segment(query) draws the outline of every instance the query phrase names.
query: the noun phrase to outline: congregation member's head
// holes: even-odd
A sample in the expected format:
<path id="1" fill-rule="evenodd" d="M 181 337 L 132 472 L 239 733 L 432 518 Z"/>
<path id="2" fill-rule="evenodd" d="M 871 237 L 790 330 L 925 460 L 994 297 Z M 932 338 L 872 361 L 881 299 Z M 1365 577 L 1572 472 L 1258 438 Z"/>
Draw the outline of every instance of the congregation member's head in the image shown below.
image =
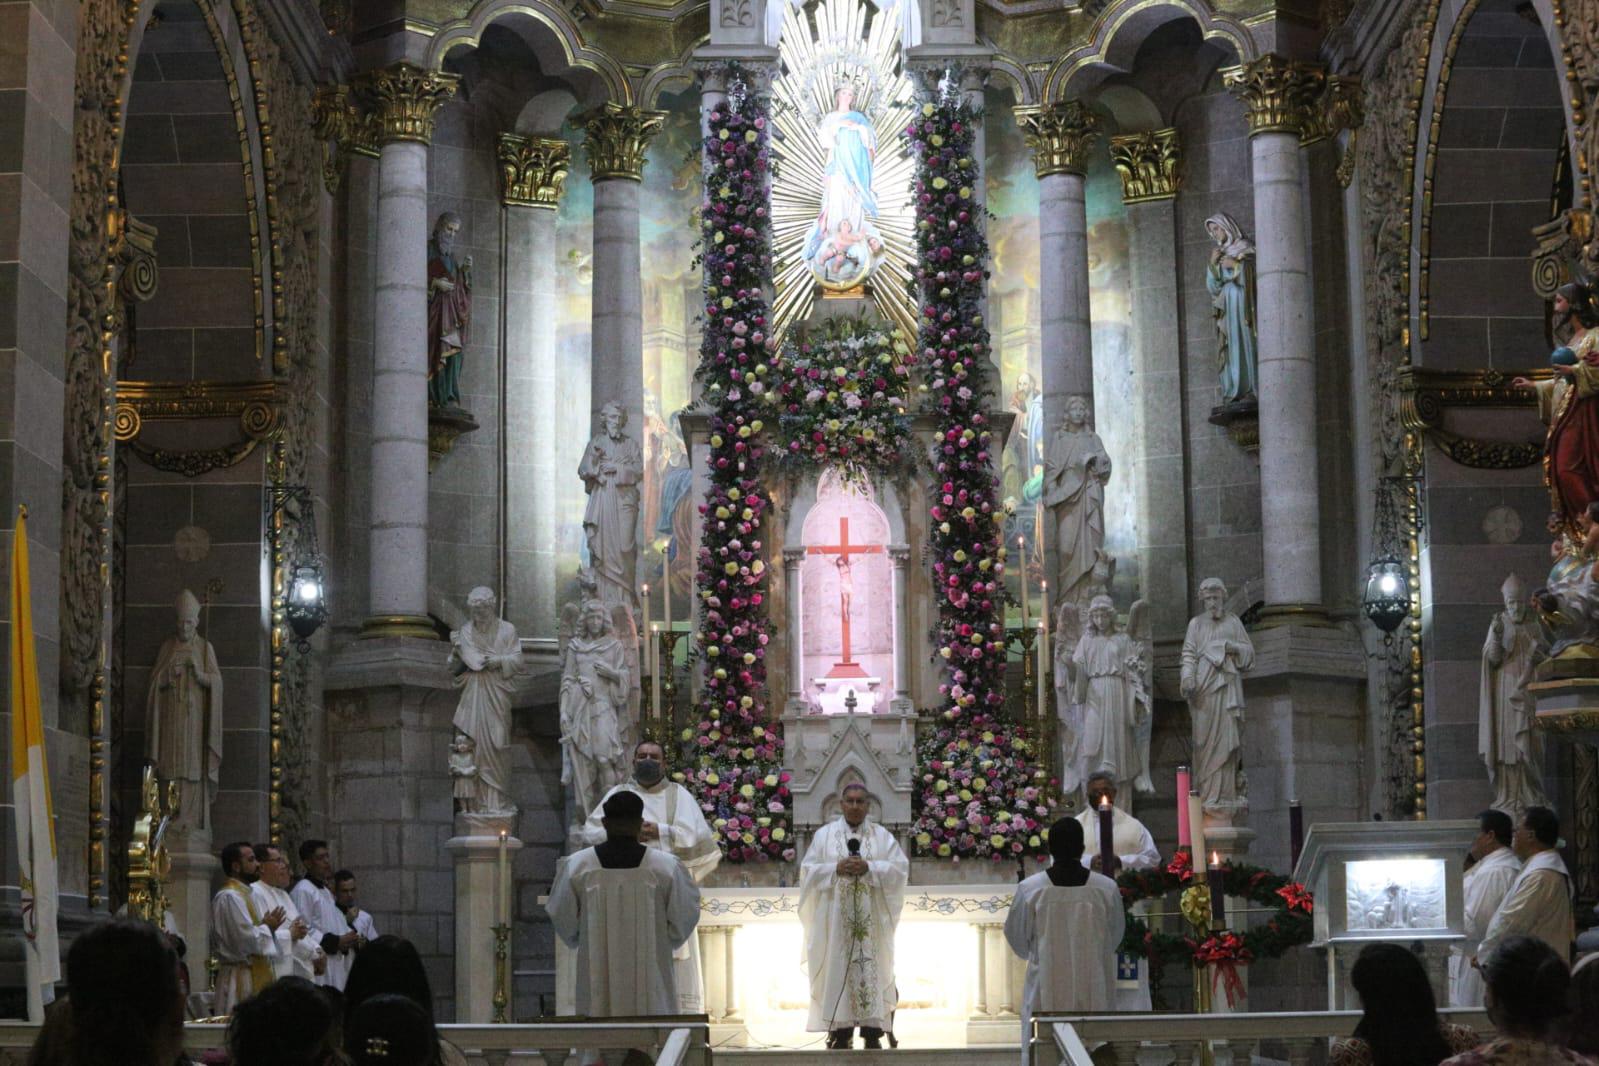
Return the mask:
<path id="1" fill-rule="evenodd" d="M 1539 806 L 1531 806 L 1526 809 L 1513 834 L 1513 847 L 1517 856 L 1524 860 L 1542 852 L 1554 849 L 1559 841 L 1560 830 L 1558 818 L 1550 808 Z"/>
<path id="2" fill-rule="evenodd" d="M 1363 948 L 1350 972 L 1350 981 L 1361 1000 L 1363 1015 L 1353 1034 L 1369 1046 L 1373 1066 L 1435 1066 L 1453 1053 L 1440 1028 L 1435 997 L 1427 974 L 1420 960 L 1404 946 L 1390 943 L 1372 943 Z"/>
<path id="3" fill-rule="evenodd" d="M 606 832 L 608 840 L 637 840 L 642 833 L 643 821 L 643 801 L 637 794 L 625 789 L 614 793 L 602 803 L 602 825 Z"/>
<path id="4" fill-rule="evenodd" d="M 1514 831 L 1513 822 L 1506 812 L 1495 809 L 1487 809 L 1478 814 L 1479 833 L 1472 843 L 1470 851 L 1472 857 L 1479 860 L 1496 851 L 1511 846 Z"/>
<path id="5" fill-rule="evenodd" d="M 305 875 L 319 884 L 325 885 L 331 877 L 333 868 L 329 853 L 327 841 L 318 839 L 310 839 L 301 843 L 298 853 Z"/>
<path id="6" fill-rule="evenodd" d="M 870 795 L 866 787 L 858 782 L 853 782 L 845 786 L 840 798 L 841 812 L 847 825 L 853 828 L 859 827 L 868 816 L 870 804 Z"/>
<path id="7" fill-rule="evenodd" d="M 292 882 L 287 858 L 280 847 L 269 843 L 257 843 L 252 849 L 257 863 L 259 879 L 267 885 L 287 890 Z"/>
<path id="8" fill-rule="evenodd" d="M 1048 835 L 1048 844 L 1053 862 L 1063 864 L 1080 864 L 1085 845 L 1085 837 L 1082 825 L 1074 818 L 1064 817 L 1059 819 L 1050 827 Z"/>
<path id="9" fill-rule="evenodd" d="M 65 1061 L 74 1066 L 170 1066 L 182 1051 L 184 1003 L 179 983 L 177 959 L 166 938 L 150 923 L 118 920 L 92 926 L 74 940 L 66 958 L 68 999 L 65 1033 L 53 1033 L 52 1042 L 66 1050 Z"/>
<path id="10" fill-rule="evenodd" d="M 356 1066 L 430 1066 L 439 1061 L 439 1044 L 434 1024 L 427 1011 L 408 997 L 396 994 L 382 994 L 366 1000 L 350 1014 L 345 1028 L 344 1045 L 346 1056 Z"/>
<path id="11" fill-rule="evenodd" d="M 226 844 L 220 851 L 220 861 L 224 876 L 246 884 L 251 884 L 259 878 L 259 866 L 253 845 L 245 841 Z"/>
<path id="12" fill-rule="evenodd" d="M 288 977 L 276 980 L 254 996 L 235 1006 L 228 1029 L 227 1044 L 232 1066 L 328 1066 L 336 1061 L 339 1047 L 338 1018 L 331 1000 L 325 991 L 302 978 Z"/>
<path id="13" fill-rule="evenodd" d="M 357 882 L 356 875 L 348 869 L 340 869 L 333 874 L 331 887 L 336 904 L 341 911 L 348 912 L 357 906 Z"/>
<path id="14" fill-rule="evenodd" d="M 1118 792 L 1115 780 L 1109 773 L 1097 772 L 1089 776 L 1085 784 L 1085 793 L 1091 810 L 1097 811 L 1103 798 L 1114 807 Z"/>
<path id="15" fill-rule="evenodd" d="M 1567 964 L 1548 944 L 1536 938 L 1517 935 L 1505 938 L 1481 966 L 1486 987 L 1484 1001 L 1489 1017 L 1504 1038 L 1548 1041 L 1556 1025 L 1565 1017 L 1571 980 Z"/>
<path id="16" fill-rule="evenodd" d="M 409 940 L 393 935 L 383 935 L 365 945 L 355 956 L 344 991 L 344 1016 L 347 1029 L 354 1025 L 355 1017 L 365 1003 L 381 997 L 398 996 L 409 1000 L 425 1012 L 434 1046 L 439 1044 L 434 1018 L 433 996 L 425 968 L 415 947 Z"/>
<path id="17" fill-rule="evenodd" d="M 655 741 L 645 740 L 635 746 L 633 757 L 633 776 L 640 785 L 649 788 L 660 782 L 664 776 L 665 771 L 664 752 L 662 746 Z"/>
<path id="18" fill-rule="evenodd" d="M 1568 1001 L 1570 1008 L 1566 1045 L 1572 1051 L 1592 1057 L 1599 1057 L 1599 954 L 1588 954 L 1572 968 L 1570 990 Z"/>

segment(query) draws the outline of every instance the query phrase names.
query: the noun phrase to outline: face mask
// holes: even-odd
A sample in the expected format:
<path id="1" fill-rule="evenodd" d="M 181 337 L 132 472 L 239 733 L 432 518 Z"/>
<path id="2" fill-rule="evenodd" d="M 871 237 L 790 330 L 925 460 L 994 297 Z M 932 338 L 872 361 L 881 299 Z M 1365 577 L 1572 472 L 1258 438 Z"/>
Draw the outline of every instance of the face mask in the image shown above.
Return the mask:
<path id="1" fill-rule="evenodd" d="M 646 786 L 652 786 L 663 778 L 663 768 L 661 762 L 654 760 L 643 760 L 635 763 L 634 776 L 639 783 Z"/>

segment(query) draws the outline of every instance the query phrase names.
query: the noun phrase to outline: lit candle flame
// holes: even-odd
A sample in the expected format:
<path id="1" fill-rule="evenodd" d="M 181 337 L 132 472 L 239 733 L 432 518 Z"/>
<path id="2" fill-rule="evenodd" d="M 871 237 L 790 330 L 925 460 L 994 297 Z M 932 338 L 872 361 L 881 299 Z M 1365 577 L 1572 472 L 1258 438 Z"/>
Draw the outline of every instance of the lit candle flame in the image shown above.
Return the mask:
<path id="1" fill-rule="evenodd" d="M 1211 858 L 1210 862 L 1213 867 L 1220 867 L 1220 861 L 1218 853 L 1214 849 L 1211 853 Z"/>
<path id="2" fill-rule="evenodd" d="M 1102 795 L 1099 804 L 1101 810 L 1109 810 L 1111 806 L 1108 796 Z"/>

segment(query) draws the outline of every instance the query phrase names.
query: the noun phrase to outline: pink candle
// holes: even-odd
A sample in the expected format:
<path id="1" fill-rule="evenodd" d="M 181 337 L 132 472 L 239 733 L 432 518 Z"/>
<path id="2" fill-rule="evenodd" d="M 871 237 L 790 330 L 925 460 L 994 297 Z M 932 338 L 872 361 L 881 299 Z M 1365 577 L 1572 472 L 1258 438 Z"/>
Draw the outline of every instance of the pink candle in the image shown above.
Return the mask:
<path id="1" fill-rule="evenodd" d="M 1178 766 L 1176 771 L 1177 819 L 1178 849 L 1191 846 L 1191 839 L 1188 815 L 1188 804 L 1187 799 L 1191 786 L 1191 774 L 1188 766 Z"/>

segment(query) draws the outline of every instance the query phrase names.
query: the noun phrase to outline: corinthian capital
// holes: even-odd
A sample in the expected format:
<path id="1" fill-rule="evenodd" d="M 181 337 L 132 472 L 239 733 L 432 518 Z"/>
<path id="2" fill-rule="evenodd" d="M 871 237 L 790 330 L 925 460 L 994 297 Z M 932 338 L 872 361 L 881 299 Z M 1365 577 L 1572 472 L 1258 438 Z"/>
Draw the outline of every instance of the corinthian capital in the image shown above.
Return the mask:
<path id="1" fill-rule="evenodd" d="M 1273 54 L 1267 54 L 1248 64 L 1224 72 L 1224 86 L 1245 104 L 1251 137 L 1263 133 L 1301 133 L 1312 124 L 1326 79 L 1324 68 L 1316 63 L 1292 60 Z"/>
<path id="2" fill-rule="evenodd" d="M 1019 106 L 1014 109 L 1015 119 L 1024 132 L 1025 141 L 1034 154 L 1036 176 L 1040 178 L 1059 173 L 1082 175 L 1086 173 L 1092 148 L 1099 129 L 1098 118 L 1078 100 L 1070 100 L 1049 104 Z"/>
<path id="3" fill-rule="evenodd" d="M 592 180 L 624 178 L 636 181 L 641 180 L 648 144 L 664 123 L 665 113 L 608 102 L 584 114 L 579 120 L 586 133 L 585 146 L 589 155 Z"/>
<path id="4" fill-rule="evenodd" d="M 1180 144 L 1177 128 L 1167 128 L 1112 137 L 1109 142 L 1111 158 L 1121 177 L 1124 202 L 1128 204 L 1174 198 L 1181 183 L 1180 164 Z"/>
<path id="5" fill-rule="evenodd" d="M 570 147 L 564 140 L 500 133 L 497 144 L 497 159 L 500 167 L 502 200 L 505 204 L 551 209 L 556 209 L 563 192 L 570 162 Z"/>
<path id="6" fill-rule="evenodd" d="M 359 78 L 355 87 L 357 98 L 370 109 L 377 141 L 382 144 L 406 141 L 429 144 L 433 133 L 435 115 L 439 107 L 455 96 L 459 75 L 427 70 L 402 62 L 387 67 L 369 71 Z"/>

